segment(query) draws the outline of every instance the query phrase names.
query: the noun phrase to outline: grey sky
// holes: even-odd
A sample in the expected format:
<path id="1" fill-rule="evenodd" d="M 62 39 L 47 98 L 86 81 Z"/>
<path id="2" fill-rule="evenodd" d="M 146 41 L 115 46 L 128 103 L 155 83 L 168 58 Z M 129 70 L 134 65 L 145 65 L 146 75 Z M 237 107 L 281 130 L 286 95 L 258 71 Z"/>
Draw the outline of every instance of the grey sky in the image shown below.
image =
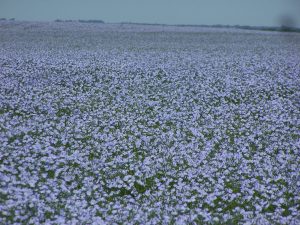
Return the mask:
<path id="1" fill-rule="evenodd" d="M 0 0 L 0 17 L 11 18 L 15 18 L 19 20 L 25 20 L 44 21 L 58 19 L 101 19 L 107 22 L 141 22 L 154 23 L 177 24 L 217 24 L 270 26 L 281 25 L 280 19 L 285 18 L 289 18 L 293 20 L 294 25 L 300 27 L 300 0 Z"/>

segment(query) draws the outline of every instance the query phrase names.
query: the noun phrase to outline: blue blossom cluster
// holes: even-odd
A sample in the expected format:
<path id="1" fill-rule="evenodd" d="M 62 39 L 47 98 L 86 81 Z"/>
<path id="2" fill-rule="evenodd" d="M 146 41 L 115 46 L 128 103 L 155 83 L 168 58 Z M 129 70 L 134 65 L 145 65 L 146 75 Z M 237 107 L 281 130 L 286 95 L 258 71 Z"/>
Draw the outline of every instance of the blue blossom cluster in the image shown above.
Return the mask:
<path id="1" fill-rule="evenodd" d="M 36 23 L 0 21 L 0 224 L 7 224 L 166 224 L 237 224 L 300 224 L 300 34 L 192 27 L 180 27 L 149 25 L 58 23 Z"/>

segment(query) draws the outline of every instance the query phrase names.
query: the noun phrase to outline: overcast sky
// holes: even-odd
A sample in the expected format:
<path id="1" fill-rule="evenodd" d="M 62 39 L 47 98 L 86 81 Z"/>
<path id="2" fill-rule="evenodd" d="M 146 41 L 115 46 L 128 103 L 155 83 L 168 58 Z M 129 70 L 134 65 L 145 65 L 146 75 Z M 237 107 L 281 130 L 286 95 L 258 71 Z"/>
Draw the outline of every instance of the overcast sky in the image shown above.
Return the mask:
<path id="1" fill-rule="evenodd" d="M 9 18 L 15 18 L 19 20 L 50 21 L 57 19 L 101 19 L 107 22 L 139 22 L 154 23 L 177 24 L 212 24 L 247 25 L 268 26 L 281 25 L 282 18 L 292 21 L 294 26 L 300 27 L 300 0 L 0 0 L 0 17 Z"/>

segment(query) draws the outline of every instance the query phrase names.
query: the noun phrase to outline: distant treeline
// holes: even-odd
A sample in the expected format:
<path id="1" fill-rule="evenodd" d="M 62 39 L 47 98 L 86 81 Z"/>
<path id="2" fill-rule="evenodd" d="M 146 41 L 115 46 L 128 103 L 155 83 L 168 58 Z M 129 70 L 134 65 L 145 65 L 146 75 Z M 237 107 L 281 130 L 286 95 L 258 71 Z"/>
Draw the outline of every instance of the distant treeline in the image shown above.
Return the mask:
<path id="1" fill-rule="evenodd" d="M 283 25 L 279 27 L 275 27 L 261 26 L 246 26 L 236 25 L 232 26 L 228 25 L 213 25 L 209 27 L 218 27 L 223 28 L 221 27 L 228 28 L 235 28 L 239 29 L 254 30 L 270 31 L 287 32 L 300 32 L 300 28 L 285 26 Z"/>
<path id="2" fill-rule="evenodd" d="M 104 23 L 104 21 L 102 20 L 66 20 L 56 19 L 55 22 L 73 22 L 88 23 Z"/>
<path id="3" fill-rule="evenodd" d="M 15 18 L 5 19 L 7 18 L 0 18 L 0 21 L 4 21 L 8 20 L 11 21 L 15 21 Z"/>
<path id="4" fill-rule="evenodd" d="M 153 23 L 139 23 L 127 22 L 123 22 L 120 24 L 125 24 L 144 25 L 155 25 L 170 26 L 189 27 L 199 27 L 218 28 L 232 28 L 250 30 L 254 30 L 269 31 L 288 32 L 300 32 L 300 28 L 292 27 L 283 25 L 278 27 L 260 26 L 252 26 L 234 25 L 222 25 L 218 24 L 214 25 L 194 25 L 184 24 L 172 25 Z"/>

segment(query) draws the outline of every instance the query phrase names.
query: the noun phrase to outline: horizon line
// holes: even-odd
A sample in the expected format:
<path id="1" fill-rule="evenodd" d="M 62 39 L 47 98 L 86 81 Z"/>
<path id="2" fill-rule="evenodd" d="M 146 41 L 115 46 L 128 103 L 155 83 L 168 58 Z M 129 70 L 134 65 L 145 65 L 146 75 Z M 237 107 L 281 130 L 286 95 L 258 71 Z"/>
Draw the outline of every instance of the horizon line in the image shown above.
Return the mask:
<path id="1" fill-rule="evenodd" d="M 257 30 L 273 31 L 296 32 L 300 32 L 300 27 L 295 26 L 281 25 L 276 26 L 264 25 L 243 25 L 237 24 L 233 25 L 227 24 L 210 24 L 212 25 L 206 24 L 184 24 L 186 23 L 178 24 L 157 23 L 143 22 L 132 22 L 128 21 L 114 22 L 105 22 L 104 20 L 100 19 L 65 19 L 43 20 L 22 20 L 14 18 L 0 18 L 0 23 L 1 21 L 14 22 L 42 22 L 40 23 L 46 22 L 63 23 L 63 22 L 67 23 L 71 22 L 84 23 L 92 23 L 113 24 L 124 24 L 145 25 L 150 25 L 171 26 L 196 27 L 202 27 L 223 28 L 236 28 L 240 29 Z"/>

